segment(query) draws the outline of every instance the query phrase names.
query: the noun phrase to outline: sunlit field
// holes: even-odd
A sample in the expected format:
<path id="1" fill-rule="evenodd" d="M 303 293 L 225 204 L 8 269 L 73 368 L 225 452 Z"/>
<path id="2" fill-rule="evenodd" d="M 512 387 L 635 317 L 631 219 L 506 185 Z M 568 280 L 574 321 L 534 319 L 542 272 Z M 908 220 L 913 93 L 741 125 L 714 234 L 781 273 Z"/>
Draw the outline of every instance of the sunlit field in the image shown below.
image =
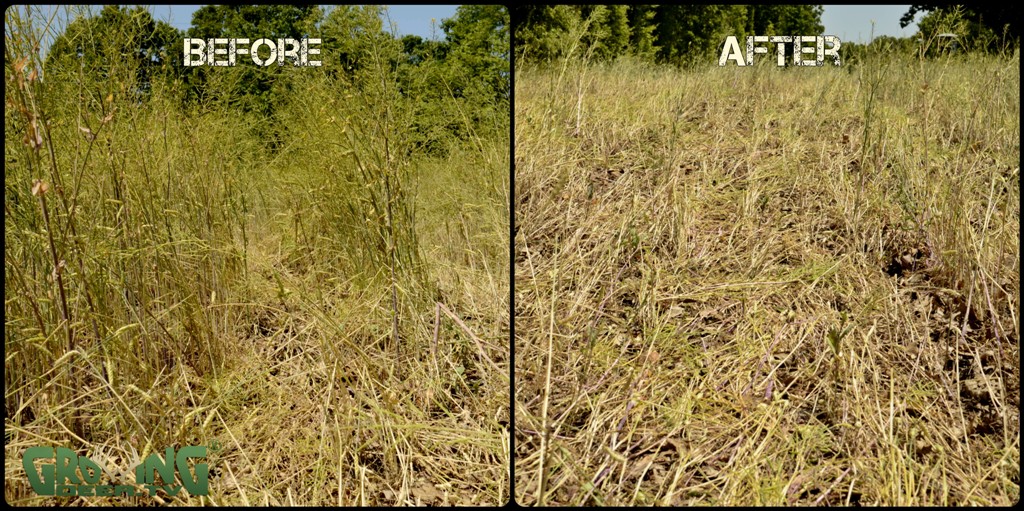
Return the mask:
<path id="1" fill-rule="evenodd" d="M 526 505 L 1010 505 L 1019 500 L 1020 443 L 1019 388 L 1019 53 L 1011 58 L 967 55 L 929 59 L 876 55 L 845 67 L 800 68 L 713 66 L 682 70 L 620 60 L 613 64 L 518 65 L 515 80 L 515 351 L 516 501 Z"/>
<path id="2" fill-rule="evenodd" d="M 403 47 L 394 39 L 367 30 L 352 51 L 358 69 L 289 68 L 276 75 L 268 97 L 275 107 L 272 119 L 244 111 L 229 93 L 253 68 L 206 68 L 211 94 L 195 101 L 182 99 L 183 82 L 154 80 L 145 95 L 133 87 L 140 69 L 48 63 L 45 74 L 35 36 L 46 23 L 7 9 L 5 57 L 5 500 L 12 505 L 502 505 L 510 499 L 509 468 L 509 104 L 505 101 L 476 102 L 438 89 L 432 97 L 418 96 L 397 62 Z M 41 497 L 31 488 L 21 462 L 26 448 L 38 445 L 69 448 L 102 466 L 102 485 L 135 484 L 134 466 L 151 454 L 191 445 L 208 446 L 209 495 L 170 492 L 134 497 Z M 80 40 L 101 46 L 125 34 L 93 33 Z"/>

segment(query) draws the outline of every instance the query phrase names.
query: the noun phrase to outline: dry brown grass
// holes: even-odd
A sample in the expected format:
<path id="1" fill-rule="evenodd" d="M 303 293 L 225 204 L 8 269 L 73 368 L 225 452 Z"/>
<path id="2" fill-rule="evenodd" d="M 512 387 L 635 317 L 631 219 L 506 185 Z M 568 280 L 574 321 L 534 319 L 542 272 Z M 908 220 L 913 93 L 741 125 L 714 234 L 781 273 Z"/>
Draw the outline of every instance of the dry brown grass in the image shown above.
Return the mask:
<path id="1" fill-rule="evenodd" d="M 712 68 L 687 72 L 625 62 L 604 66 L 571 62 L 548 69 L 518 68 L 516 79 L 515 355 L 516 500 L 523 505 L 775 505 L 798 504 L 925 505 L 1008 505 L 1019 499 L 1019 59 L 969 57 L 955 61 L 875 60 L 854 69 Z M 829 336 L 840 337 L 838 356 L 830 346 Z"/>
<path id="2" fill-rule="evenodd" d="M 461 261 L 445 261 L 445 254 L 431 249 L 428 263 L 443 291 L 444 310 L 429 306 L 403 313 L 404 355 L 398 360 L 391 343 L 390 293 L 386 285 L 359 286 L 339 274 L 296 267 L 280 227 L 270 225 L 249 233 L 256 241 L 248 252 L 248 278 L 231 284 L 239 292 L 205 302 L 195 313 L 218 337 L 209 340 L 226 354 L 212 366 L 189 344 L 180 355 L 152 339 L 161 339 L 160 320 L 173 330 L 170 340 L 185 342 L 192 339 L 160 314 L 111 335 L 109 353 L 96 346 L 65 356 L 84 368 L 78 375 L 85 388 L 67 388 L 64 363 L 35 378 L 16 379 L 31 385 L 9 385 L 5 498 L 9 503 L 70 505 L 76 502 L 193 505 L 501 505 L 509 499 L 508 279 L 506 267 L 472 270 L 488 264 L 481 253 L 472 251 Z M 135 483 L 131 470 L 147 455 L 171 445 L 221 446 L 204 460 L 211 472 L 208 498 L 188 495 L 122 498 L 41 498 L 30 489 L 20 462 L 25 449 L 37 445 L 70 447 L 111 469 L 101 484 Z M 116 352 L 139 348 L 138 374 L 131 373 Z M 34 351 L 10 351 L 8 371 L 24 371 L 20 361 Z M 446 250 L 460 242 L 424 228 Z M 152 363 L 141 357 L 143 345 L 160 352 Z M 447 199 L 432 194 L 433 207 L 453 207 Z M 480 236 L 498 238 L 487 222 L 480 225 Z M 462 275 L 462 282 L 450 280 L 452 272 Z"/>

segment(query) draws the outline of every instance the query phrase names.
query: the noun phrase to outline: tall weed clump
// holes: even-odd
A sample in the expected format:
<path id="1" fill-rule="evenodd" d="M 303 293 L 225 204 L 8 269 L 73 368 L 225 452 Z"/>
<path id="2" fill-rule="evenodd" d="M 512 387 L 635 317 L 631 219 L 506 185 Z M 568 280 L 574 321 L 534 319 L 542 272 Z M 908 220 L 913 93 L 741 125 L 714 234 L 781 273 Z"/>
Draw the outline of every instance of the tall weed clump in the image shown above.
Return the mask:
<path id="1" fill-rule="evenodd" d="M 384 34 L 377 7 L 338 7 L 326 16 L 321 37 L 344 39 L 344 47 L 324 59 L 324 67 L 301 69 L 295 76 L 303 92 L 283 99 L 277 111 L 286 132 L 279 151 L 269 159 L 275 173 L 275 193 L 268 197 L 277 218 L 285 264 L 280 270 L 282 286 L 298 290 L 287 302 L 294 317 L 317 324 L 317 362 L 331 381 L 355 394 L 359 405 L 348 409 L 358 418 L 364 405 L 375 411 L 376 430 L 386 463 L 367 480 L 374 485 L 409 477 L 410 465 L 398 461 L 411 450 L 436 448 L 459 413 L 468 413 L 470 423 L 459 425 L 460 433 L 479 439 L 471 445 L 453 447 L 454 454 L 423 470 L 446 477 L 494 455 L 494 463 L 471 477 L 487 481 L 488 494 L 507 492 L 506 462 L 499 461 L 506 431 L 497 420 L 508 411 L 508 368 L 497 365 L 507 358 L 508 314 L 508 105 L 493 103 L 493 116 L 441 86 L 423 94 L 422 84 L 402 74 L 412 68 L 396 39 Z M 443 64 L 430 61 L 415 64 L 416 80 L 428 73 L 444 73 Z M 358 467 L 345 463 L 343 477 L 361 477 Z M 342 447 L 363 456 L 370 448 L 354 445 Z"/>
<path id="2" fill-rule="evenodd" d="M 864 63 L 852 69 L 860 85 L 858 92 L 862 115 L 859 156 L 853 163 L 854 204 L 848 210 L 852 242 L 877 265 L 908 266 L 924 270 L 935 283 L 958 292 L 968 305 L 959 322 L 985 328 L 1001 338 L 1013 337 L 1014 326 L 999 323 L 1013 316 L 997 296 L 1013 297 L 1017 293 L 1012 282 L 998 277 L 1014 266 L 1012 254 L 1019 252 L 1013 234 L 991 226 L 1018 222 L 1012 217 L 1019 206 L 1019 96 L 1012 85 L 1019 82 L 1019 57 L 989 55 L 980 50 L 938 54 L 931 49 L 940 42 L 933 36 L 922 39 L 916 52 L 908 53 L 882 45 L 869 45 Z M 943 21 L 936 33 L 953 31 L 954 20 Z M 907 254 L 918 262 L 901 261 Z M 896 250 L 899 244 L 915 245 Z"/>
<path id="3" fill-rule="evenodd" d="M 294 259 L 297 268 L 319 272 L 334 272 L 366 289 L 386 289 L 390 337 L 395 341 L 407 335 L 400 333 L 401 320 L 408 314 L 408 302 L 415 299 L 426 284 L 417 234 L 413 181 L 414 165 L 409 135 L 412 122 L 409 100 L 400 94 L 394 69 L 401 50 L 396 41 L 380 31 L 381 23 L 373 8 L 355 11 L 369 29 L 362 33 L 352 51 L 360 66 L 349 71 L 328 65 L 321 70 L 307 69 L 300 76 L 307 94 L 293 98 L 280 112 L 285 124 L 293 127 L 280 157 L 284 166 L 295 169 L 294 174 L 283 176 L 285 204 L 291 218 L 290 230 L 296 247 L 301 247 Z M 316 269 L 309 262 L 318 261 Z"/>
<path id="4" fill-rule="evenodd" d="M 481 302 L 480 290 L 500 303 L 507 297 L 507 275 L 508 163 L 508 102 L 457 89 L 452 83 L 464 69 L 430 56 L 412 66 L 404 58 L 400 41 L 382 32 L 382 24 L 374 8 L 346 8 L 347 17 L 327 15 L 323 35 L 357 33 L 346 44 L 342 62 L 326 61 L 322 69 L 304 69 L 300 76 L 305 94 L 291 96 L 279 110 L 289 136 L 276 160 L 288 171 L 281 174 L 282 192 L 278 198 L 288 216 L 286 230 L 294 248 L 293 267 L 329 279 L 337 278 L 382 299 L 371 312 L 375 320 L 374 335 L 414 343 L 417 317 L 433 311 L 435 301 Z M 427 346 L 409 346 L 405 351 L 422 350 Z M 479 276 L 489 284 L 478 289 Z M 494 301 L 478 307 L 492 309 Z M 477 272 L 469 279 L 463 270 Z M 355 31 L 349 24 L 365 27 Z"/>
<path id="5" fill-rule="evenodd" d="M 320 503 L 504 502 L 507 496 L 509 386 L 508 375 L 508 102 L 480 105 L 458 86 L 436 87 L 428 98 L 399 72 L 417 68 L 394 38 L 381 32 L 381 7 L 339 7 L 323 26 L 349 46 L 324 54 L 324 68 L 282 66 L 267 73 L 258 97 L 273 99 L 273 109 L 254 108 L 260 99 L 246 96 L 247 69 L 183 69 L 154 55 L 127 63 L 110 56 L 130 51 L 152 24 L 136 17 L 135 9 L 113 8 L 54 29 L 67 43 L 44 64 L 33 44 L 36 36 L 13 10 L 8 11 L 5 212 L 5 318 L 7 434 L 8 502 L 51 502 L 31 492 L 17 457 L 27 445 L 64 445 L 121 468 L 170 445 L 233 445 L 209 456 L 210 468 L 232 474 L 229 479 L 211 478 L 210 497 L 158 494 L 151 501 L 182 503 Z M 459 79 L 471 82 L 479 74 L 468 65 Z M 266 471 L 259 460 L 272 460 L 280 470 Z M 440 56 L 434 72 L 449 72 Z"/>
<path id="6" fill-rule="evenodd" d="M 7 411 L 21 424 L 51 409 L 54 440 L 74 438 L 87 441 L 95 434 L 135 435 L 157 445 L 186 439 L 174 437 L 169 419 L 174 413 L 150 393 L 171 371 L 185 371 L 198 376 L 215 376 L 225 363 L 223 338 L 235 330 L 232 309 L 217 306 L 234 298 L 237 280 L 243 273 L 243 249 L 234 241 L 246 233 L 245 202 L 251 200 L 244 171 L 250 152 L 233 129 L 233 122 L 224 112 L 206 111 L 199 115 L 220 118 L 221 122 L 196 123 L 181 110 L 168 84 L 151 77 L 141 82 L 137 65 L 120 57 L 122 45 L 134 45 L 141 34 L 129 19 L 118 32 L 80 33 L 71 43 L 90 47 L 86 58 L 55 58 L 44 63 L 40 53 L 40 24 L 30 10 L 7 10 L 5 154 L 5 347 L 8 357 L 5 375 Z"/>

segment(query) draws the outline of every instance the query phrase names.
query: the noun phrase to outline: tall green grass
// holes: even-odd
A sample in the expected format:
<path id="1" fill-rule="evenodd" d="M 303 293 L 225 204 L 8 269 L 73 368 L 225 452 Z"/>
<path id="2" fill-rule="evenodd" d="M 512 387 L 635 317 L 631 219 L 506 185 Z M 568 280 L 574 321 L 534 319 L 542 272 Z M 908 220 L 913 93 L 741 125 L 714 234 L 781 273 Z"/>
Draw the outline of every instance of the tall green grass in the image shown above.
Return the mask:
<path id="1" fill-rule="evenodd" d="M 181 82 L 155 82 L 142 100 L 134 89 L 139 70 L 115 67 L 101 72 L 73 64 L 50 67 L 44 76 L 37 41 L 41 21 L 7 10 L 5 152 L 5 393 L 8 472 L 19 471 L 21 449 L 37 444 L 69 446 L 88 456 L 103 454 L 121 469 L 170 445 L 228 445 L 210 461 L 222 476 L 212 479 L 210 498 L 161 495 L 154 502 L 219 504 L 300 503 L 315 505 L 382 504 L 441 501 L 501 504 L 507 499 L 508 329 L 508 116 L 490 128 L 467 125 L 468 139 L 444 139 L 445 151 L 430 155 L 414 145 L 418 99 L 401 94 L 393 64 L 398 45 L 387 39 L 366 41 L 371 61 L 355 76 L 306 67 L 280 75 L 280 90 L 302 91 L 278 98 L 274 120 L 235 108 L 230 98 L 183 101 Z M 22 474 L 5 489 L 8 503 L 38 503 Z M 508 112 L 507 103 L 460 106 Z M 91 34 L 95 43 L 116 39 L 120 34 Z"/>

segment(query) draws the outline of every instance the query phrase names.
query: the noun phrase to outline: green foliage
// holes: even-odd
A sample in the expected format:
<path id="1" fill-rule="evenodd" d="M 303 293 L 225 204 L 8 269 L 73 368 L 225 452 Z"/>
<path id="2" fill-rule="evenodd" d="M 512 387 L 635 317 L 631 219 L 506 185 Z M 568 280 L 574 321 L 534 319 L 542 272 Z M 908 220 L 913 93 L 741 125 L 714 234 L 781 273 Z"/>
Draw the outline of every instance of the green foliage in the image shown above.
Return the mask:
<path id="1" fill-rule="evenodd" d="M 190 37 L 210 38 L 215 37 L 247 37 L 257 34 L 262 37 L 272 38 L 287 37 L 301 37 L 311 34 L 322 15 L 320 8 L 312 5 L 297 6 L 285 5 L 212 5 L 202 7 L 193 13 L 192 26 L 188 31 Z"/>
<path id="2" fill-rule="evenodd" d="M 819 5 L 753 5 L 748 7 L 748 14 L 747 27 L 751 35 L 817 35 L 824 33 L 824 27 L 820 20 L 823 13 L 823 6 Z M 787 61 L 791 60 L 792 52 L 792 47 L 786 47 Z"/>
<path id="3" fill-rule="evenodd" d="M 173 76 L 176 69 L 180 68 L 180 33 L 168 24 L 154 20 L 148 11 L 140 7 L 130 8 L 107 5 L 95 16 L 90 16 L 87 11 L 82 11 L 55 40 L 48 53 L 44 66 L 44 76 L 56 83 L 62 83 L 75 89 L 81 81 L 75 77 L 86 76 L 97 78 L 94 88 L 79 90 L 83 101 L 97 108 L 100 100 L 112 93 L 126 94 L 133 100 L 141 100 L 150 93 L 153 81 Z"/>
<path id="4" fill-rule="evenodd" d="M 647 5 L 630 5 L 627 10 L 628 25 L 630 30 L 629 49 L 634 55 L 652 62 L 658 49 L 655 43 L 654 31 L 656 26 L 653 22 L 656 13 L 655 6 Z"/>
<path id="5" fill-rule="evenodd" d="M 892 55 L 897 53 L 905 55 L 915 55 L 918 45 L 914 38 L 903 38 L 883 35 L 875 38 L 869 45 L 876 53 Z"/>
<path id="6" fill-rule="evenodd" d="M 510 64 L 509 13 L 506 7 L 499 5 L 466 5 L 458 8 L 454 17 L 443 21 L 441 25 L 447 36 L 450 48 L 445 60 L 454 82 L 450 85 L 454 97 L 477 97 L 480 102 L 508 99 L 510 90 Z"/>
<path id="7" fill-rule="evenodd" d="M 423 40 L 412 35 L 402 38 L 402 54 L 398 69 L 399 91 L 409 102 L 413 111 L 410 131 L 412 150 L 438 155 L 445 155 L 451 147 L 478 136 L 489 136 L 507 130 L 510 81 L 509 13 L 503 6 L 462 6 L 451 19 L 446 20 L 440 25 L 447 35 L 446 41 Z"/>
<path id="8" fill-rule="evenodd" d="M 542 62 L 552 60 L 562 56 L 566 47 L 570 27 L 580 24 L 580 13 L 577 8 L 567 5 L 525 5 L 519 4 L 512 7 L 512 13 L 515 20 L 515 32 L 517 59 L 524 61 L 537 61 Z"/>
<path id="9" fill-rule="evenodd" d="M 629 46 L 631 29 L 629 25 L 628 10 L 628 6 L 622 5 L 612 5 L 608 7 L 608 15 L 605 23 L 608 35 L 606 39 L 605 45 L 608 57 L 625 53 Z"/>
<path id="10" fill-rule="evenodd" d="M 748 28 L 752 34 L 761 35 L 815 35 L 823 33 L 824 27 L 821 22 L 821 16 L 823 12 L 823 5 L 772 5 L 753 5 L 748 7 Z"/>
<path id="11" fill-rule="evenodd" d="M 626 14 L 627 6 L 619 5 L 606 6 L 602 5 L 581 6 L 580 11 L 581 19 L 589 21 L 588 29 L 581 41 L 584 47 L 589 49 L 593 57 L 602 60 L 607 60 L 624 53 L 628 47 L 630 30 Z"/>
<path id="12" fill-rule="evenodd" d="M 850 41 L 843 41 L 839 51 L 841 62 L 848 68 L 857 64 L 858 63 L 863 61 L 867 54 L 867 45 Z"/>
<path id="13" fill-rule="evenodd" d="M 516 19 L 516 34 L 518 57 L 523 60 L 546 61 L 575 54 L 598 60 L 611 60 L 621 55 L 643 53 L 647 56 L 653 55 L 653 25 L 649 24 L 653 16 L 653 9 L 648 6 L 602 5 L 560 6 L 529 6 L 513 7 L 513 13 Z"/>
<path id="14" fill-rule="evenodd" d="M 642 6 L 637 11 L 635 6 L 614 5 L 555 6 L 532 5 L 512 8 L 516 21 L 517 58 L 530 61 L 546 61 L 575 54 L 598 60 L 610 60 L 622 55 L 633 53 L 635 48 L 643 48 L 648 54 L 652 53 L 653 40 L 651 36 L 653 27 L 648 24 L 652 16 L 650 10 Z M 637 22 L 642 24 L 638 30 Z"/>
<path id="15" fill-rule="evenodd" d="M 320 27 L 319 36 L 322 41 L 323 68 L 333 75 L 340 69 L 343 76 L 351 77 L 359 70 L 366 66 L 369 58 L 369 47 L 391 37 L 383 28 L 381 17 L 383 10 L 380 6 L 360 6 L 343 5 L 335 7 L 328 12 Z"/>
<path id="16" fill-rule="evenodd" d="M 912 5 L 900 20 L 901 27 L 906 27 L 913 23 L 915 17 L 919 12 L 937 13 L 956 11 L 960 13 L 960 17 L 972 24 L 987 28 L 990 32 L 998 37 L 1001 45 L 1007 45 L 1013 48 L 1019 47 L 1020 29 L 1020 16 L 1019 5 L 1015 2 L 996 2 L 969 6 L 952 6 L 948 4 L 918 4 Z M 923 18 L 919 25 L 923 23 L 928 24 Z M 972 31 L 981 31 L 972 27 Z"/>
<path id="17" fill-rule="evenodd" d="M 826 338 L 834 356 L 838 356 L 842 353 L 841 348 L 841 342 L 850 332 L 853 328 L 854 324 L 847 325 L 848 317 L 846 312 L 842 312 L 839 325 L 829 329 Z"/>
<path id="18" fill-rule="evenodd" d="M 292 80 L 287 78 L 299 71 L 292 66 L 268 66 L 238 65 L 226 68 L 213 68 L 206 66 L 184 68 L 184 79 L 187 99 L 205 102 L 227 101 L 231 107 L 255 116 L 254 125 L 261 127 L 252 134 L 267 141 L 269 148 L 278 148 L 279 132 L 267 126 L 275 124 L 275 98 L 288 95 L 293 89 Z M 187 32 L 189 37 L 208 39 L 213 38 L 265 37 L 273 39 L 289 37 L 296 38 L 311 36 L 322 17 L 321 8 L 313 6 L 260 5 L 215 5 L 201 7 L 193 13 L 192 25 Z"/>
<path id="19" fill-rule="evenodd" d="M 780 6 L 776 5 L 753 6 L 735 5 L 671 5 L 602 5 L 570 6 L 530 5 L 513 7 L 517 57 L 523 61 L 542 62 L 575 55 L 602 60 L 609 60 L 624 55 L 633 55 L 645 60 L 671 63 L 677 65 L 711 61 L 716 56 L 726 36 L 819 34 L 824 30 L 820 20 L 824 8 L 819 5 Z"/>
<path id="20" fill-rule="evenodd" d="M 402 37 L 401 41 L 404 55 L 405 53 L 405 64 L 414 67 L 436 58 L 443 61 L 448 45 L 440 41 L 434 40 L 426 40 L 419 36 L 410 34 Z"/>
<path id="21" fill-rule="evenodd" d="M 944 37 L 939 37 L 939 34 L 954 34 L 956 38 L 955 46 L 967 51 L 983 51 L 993 53 L 1016 46 L 993 30 L 990 25 L 982 23 L 976 14 L 960 6 L 954 6 L 946 8 L 937 8 L 927 13 L 918 23 L 918 44 L 924 46 L 925 54 L 931 56 L 956 51 L 953 41 Z"/>
<path id="22" fill-rule="evenodd" d="M 727 35 L 743 35 L 747 14 L 746 7 L 738 5 L 662 5 L 657 7 L 655 18 L 657 26 L 655 31 L 659 60 L 678 65 L 699 61 L 708 61 L 716 56 L 718 50 Z"/>
<path id="23" fill-rule="evenodd" d="M 248 37 L 284 38 L 320 37 L 322 72 L 343 88 L 361 89 L 377 85 L 375 70 L 386 69 L 397 77 L 396 93 L 408 97 L 412 108 L 411 150 L 423 150 L 440 155 L 450 143 L 469 140 L 482 129 L 492 133 L 506 125 L 510 89 L 510 17 L 507 7 L 491 5 L 459 6 L 455 16 L 438 24 L 448 40 L 425 40 L 415 35 L 396 39 L 384 26 L 385 7 L 377 6 L 336 6 L 325 13 L 317 6 L 252 5 L 205 6 L 195 11 L 187 36 L 201 39 Z M 46 76 L 54 77 L 53 96 L 73 98 L 103 112 L 102 102 L 112 94 L 126 94 L 141 102 L 150 93 L 155 79 L 175 93 L 184 108 L 208 112 L 226 108 L 242 113 L 247 131 L 267 148 L 278 152 L 289 128 L 278 112 L 295 92 L 305 89 L 310 70 L 289 65 L 264 67 L 241 64 L 233 67 L 183 66 L 180 45 L 184 35 L 163 22 L 155 22 L 145 9 L 107 6 L 95 17 L 84 11 L 54 43 L 46 63 Z M 610 10 L 615 16 L 609 32 L 620 39 L 612 48 L 625 47 L 624 7 Z M 84 85 L 78 76 L 103 77 Z"/>

